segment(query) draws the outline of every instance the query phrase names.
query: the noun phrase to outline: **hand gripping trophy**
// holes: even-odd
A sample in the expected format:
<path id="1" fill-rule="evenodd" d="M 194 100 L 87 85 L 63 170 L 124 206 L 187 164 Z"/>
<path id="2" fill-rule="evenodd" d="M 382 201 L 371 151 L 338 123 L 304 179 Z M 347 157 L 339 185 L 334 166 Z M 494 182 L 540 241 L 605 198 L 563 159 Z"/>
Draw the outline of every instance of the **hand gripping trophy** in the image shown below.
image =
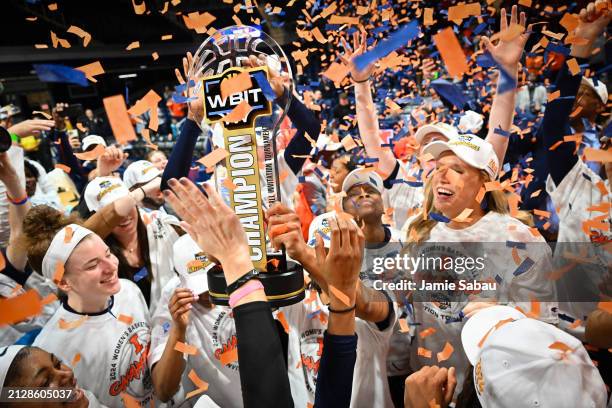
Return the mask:
<path id="1" fill-rule="evenodd" d="M 239 217 L 247 235 L 251 258 L 270 302 L 276 307 L 296 303 L 304 299 L 304 286 L 303 271 L 300 265 L 286 258 L 284 251 L 275 252 L 268 243 L 264 220 L 264 209 L 281 200 L 283 189 L 279 175 L 275 137 L 293 97 L 294 86 L 290 66 L 284 52 L 275 41 L 259 29 L 248 26 L 231 26 L 218 31 L 202 43 L 194 56 L 189 68 L 187 92 L 191 112 L 200 127 L 211 126 L 217 146 L 225 149 L 227 156 L 215 166 L 213 179 L 220 194 Z M 208 272 L 209 290 L 212 301 L 217 304 L 227 305 L 229 297 L 226 291 L 226 283 L 221 268 L 215 268 Z M 285 86 L 284 96 L 277 98 L 272 86 Z"/>

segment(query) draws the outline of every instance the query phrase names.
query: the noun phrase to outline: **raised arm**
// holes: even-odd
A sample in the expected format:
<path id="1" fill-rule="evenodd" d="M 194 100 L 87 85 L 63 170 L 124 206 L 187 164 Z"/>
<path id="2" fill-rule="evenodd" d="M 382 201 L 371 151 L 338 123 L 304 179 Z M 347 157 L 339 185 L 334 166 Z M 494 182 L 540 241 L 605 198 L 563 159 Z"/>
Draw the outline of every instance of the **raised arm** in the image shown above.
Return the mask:
<path id="1" fill-rule="evenodd" d="M 378 159 L 378 167 L 379 171 L 386 175 L 390 175 L 393 171 L 397 161 L 391 149 L 381 146 L 381 140 L 379 134 L 378 112 L 372 98 L 370 76 L 374 67 L 372 64 L 361 71 L 354 65 L 354 58 L 363 53 L 366 48 L 366 32 L 357 33 L 356 31 L 353 35 L 353 48 L 343 39 L 342 39 L 346 54 L 339 56 L 341 60 L 350 67 L 350 72 L 354 85 L 356 104 L 356 111 L 359 133 L 367 154 L 371 158 Z"/>
<path id="2" fill-rule="evenodd" d="M 505 155 L 509 142 L 509 137 L 504 135 L 503 133 L 509 134 L 513 122 L 516 94 L 516 88 L 506 92 L 500 93 L 500 86 L 504 80 L 502 73 L 500 72 L 498 78 L 497 91 L 493 99 L 489 120 L 489 127 L 486 140 L 492 144 L 498 157 L 500 164 L 504 162 Z M 518 67 L 523 51 L 525 45 L 529 36 L 530 28 L 526 31 L 510 40 L 500 39 L 497 45 L 493 45 L 491 41 L 484 36 L 482 40 L 487 50 L 507 74 L 516 82 L 518 71 Z M 518 8 L 515 4 L 512 8 L 510 20 L 510 26 L 518 24 L 524 28 L 526 24 L 526 16 L 524 12 L 520 12 L 520 24 L 517 18 Z M 508 25 L 505 9 L 502 8 L 500 28 L 502 32 L 508 29 Z M 500 127 L 503 132 L 495 133 Z"/>

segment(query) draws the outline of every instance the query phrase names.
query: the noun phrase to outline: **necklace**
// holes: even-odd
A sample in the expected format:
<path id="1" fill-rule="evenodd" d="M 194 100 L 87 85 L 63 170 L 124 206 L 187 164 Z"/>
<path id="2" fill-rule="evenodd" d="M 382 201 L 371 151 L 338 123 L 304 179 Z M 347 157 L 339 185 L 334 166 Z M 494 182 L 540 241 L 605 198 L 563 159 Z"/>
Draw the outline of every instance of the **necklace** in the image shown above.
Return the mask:
<path id="1" fill-rule="evenodd" d="M 137 243 L 133 248 L 126 248 L 126 249 L 130 254 L 135 253 L 133 252 L 137 249 L 138 245 Z"/>

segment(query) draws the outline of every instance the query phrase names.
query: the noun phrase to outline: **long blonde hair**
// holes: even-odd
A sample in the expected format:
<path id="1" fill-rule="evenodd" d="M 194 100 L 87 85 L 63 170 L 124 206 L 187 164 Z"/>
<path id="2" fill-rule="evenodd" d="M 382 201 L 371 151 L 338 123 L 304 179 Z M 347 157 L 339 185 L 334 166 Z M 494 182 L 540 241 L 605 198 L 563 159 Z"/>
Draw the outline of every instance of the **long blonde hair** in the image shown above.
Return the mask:
<path id="1" fill-rule="evenodd" d="M 428 240 L 432 229 L 437 225 L 438 221 L 429 218 L 431 213 L 442 214 L 434 205 L 432 181 L 433 177 L 429 177 L 425 184 L 424 193 L 424 199 L 422 211 L 418 215 L 409 225 L 407 232 L 406 242 L 415 243 L 424 242 Z M 502 190 L 493 190 L 485 193 L 483 200 L 486 204 L 486 208 L 485 212 L 491 211 L 502 214 L 509 214 L 508 200 Z M 479 172 L 484 183 L 490 181 L 490 176 L 484 171 Z M 519 220 L 523 222 L 524 213 Z"/>

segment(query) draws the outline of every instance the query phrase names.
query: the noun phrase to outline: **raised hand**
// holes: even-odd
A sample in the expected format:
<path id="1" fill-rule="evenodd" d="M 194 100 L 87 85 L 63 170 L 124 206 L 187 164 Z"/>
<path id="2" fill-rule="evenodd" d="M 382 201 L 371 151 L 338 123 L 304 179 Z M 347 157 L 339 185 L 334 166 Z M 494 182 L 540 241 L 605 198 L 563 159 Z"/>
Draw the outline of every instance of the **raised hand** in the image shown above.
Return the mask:
<path id="1" fill-rule="evenodd" d="M 328 286 L 332 286 L 344 293 L 349 299 L 351 305 L 355 303 L 359 273 L 361 269 L 365 239 L 363 233 L 352 220 L 330 218 L 329 222 L 331 230 L 331 239 L 329 251 L 326 255 L 322 237 L 317 234 L 316 241 L 316 256 L 323 276 Z M 332 307 L 336 296 L 336 292 L 330 289 L 329 294 L 332 301 Z M 344 304 L 344 309 L 348 306 Z"/>
<path id="2" fill-rule="evenodd" d="M 341 38 L 343 46 L 345 50 L 345 54 L 339 56 L 340 60 L 350 68 L 351 78 L 357 82 L 362 82 L 369 78 L 372 73 L 374 68 L 374 64 L 369 64 L 364 70 L 359 70 L 354 63 L 354 59 L 365 52 L 367 44 L 366 40 L 368 35 L 365 31 L 359 32 L 355 31 L 353 34 L 353 47 L 351 47 L 345 39 Z"/>
<path id="3" fill-rule="evenodd" d="M 176 328 L 183 334 L 188 326 L 190 313 L 193 303 L 197 302 L 198 298 L 190 289 L 182 288 L 176 288 L 169 302 L 168 307 Z"/>
<path id="4" fill-rule="evenodd" d="M 44 131 L 48 131 L 55 126 L 55 122 L 53 120 L 35 119 L 30 119 L 18 123 L 14 125 L 7 129 L 11 133 L 15 134 L 20 137 L 24 137 L 32 135 L 36 135 Z"/>
<path id="5" fill-rule="evenodd" d="M 250 68 L 264 66 L 268 66 L 269 77 L 269 81 L 270 85 L 274 92 L 277 98 L 282 96 L 291 80 L 285 73 L 280 73 L 275 69 L 268 64 L 265 58 L 259 58 L 255 55 L 251 55 L 247 60 L 243 61 L 243 65 Z"/>
<path id="6" fill-rule="evenodd" d="M 189 108 L 188 115 L 188 119 L 192 120 L 198 123 L 203 119 L 203 96 L 198 93 L 196 99 L 188 102 Z M 184 84 L 190 79 L 189 74 L 189 70 L 193 63 L 193 57 L 191 53 L 192 52 L 188 52 L 185 57 L 182 58 L 183 70 L 183 75 L 178 68 L 175 68 L 175 74 L 177 79 L 180 84 Z M 184 96 L 194 95 L 187 90 L 184 92 Z M 198 78 L 190 78 L 193 80 L 198 81 Z"/>
<path id="7" fill-rule="evenodd" d="M 531 31 L 531 25 L 523 33 L 517 36 L 510 36 L 514 38 L 505 38 L 504 34 L 495 46 L 490 39 L 483 36 L 481 40 L 490 54 L 506 71 L 511 72 L 516 71 L 526 43 L 529 37 L 529 31 Z M 510 27 L 517 25 L 517 23 L 525 29 L 526 23 L 526 14 L 523 12 L 520 13 L 520 23 L 517 18 L 518 12 L 518 8 L 515 4 L 512 8 L 510 20 Z M 507 32 L 509 27 L 506 15 L 506 10 L 502 8 L 501 12 L 500 33 Z"/>
<path id="8" fill-rule="evenodd" d="M 291 258 L 296 260 L 301 263 L 304 263 L 302 258 L 311 250 L 306 244 L 302 236 L 301 223 L 299 218 L 296 213 L 279 203 L 275 203 L 268 211 L 266 215 L 268 222 L 268 232 L 273 246 L 276 250 L 280 250 L 283 245 L 287 253 Z"/>
<path id="9" fill-rule="evenodd" d="M 113 146 L 109 146 L 102 155 L 98 158 L 97 165 L 97 176 L 102 177 L 109 175 L 121 166 L 121 165 L 128 156 L 128 154 L 123 152 L 120 148 Z"/>
<path id="10" fill-rule="evenodd" d="M 571 55 L 575 57 L 588 58 L 591 54 L 593 45 L 596 39 L 600 37 L 612 18 L 612 12 L 606 0 L 598 0 L 595 2 L 591 2 L 579 12 L 579 24 L 571 35 L 579 41 L 573 43 L 571 50 Z"/>
<path id="11" fill-rule="evenodd" d="M 425 366 L 418 371 L 410 375 L 405 382 L 404 408 L 429 408 L 433 406 L 437 406 L 444 408 L 452 401 L 452 397 L 457 383 L 454 366 L 449 369 L 435 366 Z"/>
<path id="12" fill-rule="evenodd" d="M 187 178 L 181 178 L 179 182 L 175 179 L 169 180 L 169 185 L 172 191 L 164 190 L 164 196 L 178 215 L 183 219 L 181 226 L 192 238 L 205 253 L 217 259 L 221 264 L 228 284 L 232 283 L 249 270 L 252 266 L 246 234 L 238 217 L 223 201 L 216 191 L 208 184 L 203 185 L 208 198 Z"/>

